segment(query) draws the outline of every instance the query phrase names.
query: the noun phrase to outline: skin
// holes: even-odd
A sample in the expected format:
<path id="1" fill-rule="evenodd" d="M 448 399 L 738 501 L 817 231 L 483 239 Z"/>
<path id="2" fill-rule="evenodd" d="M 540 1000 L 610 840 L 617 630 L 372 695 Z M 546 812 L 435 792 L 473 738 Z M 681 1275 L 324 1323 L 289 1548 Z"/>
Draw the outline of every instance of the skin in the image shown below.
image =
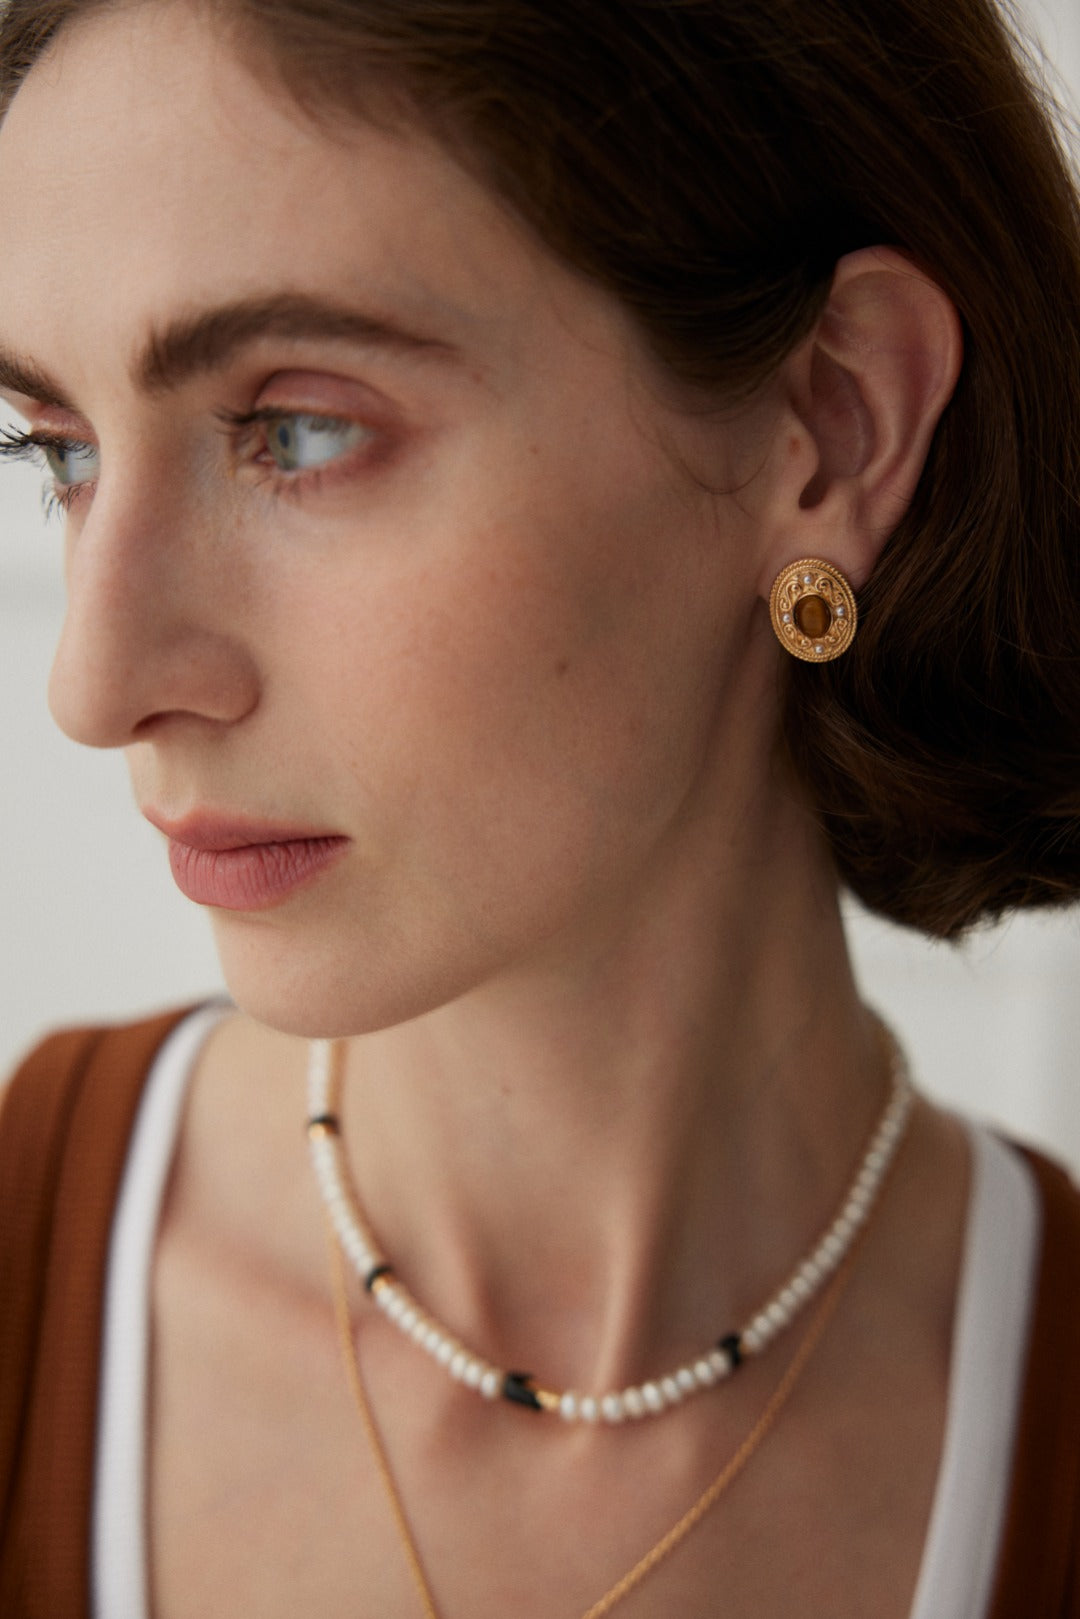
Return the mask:
<path id="1" fill-rule="evenodd" d="M 431 1310 L 500 1363 L 530 1365 L 557 1386 L 614 1387 L 678 1362 L 751 1313 L 829 1218 L 884 1097 L 885 1060 L 850 973 L 827 850 L 777 752 L 777 649 L 763 604 L 776 571 L 797 556 L 828 556 L 860 586 L 911 494 L 961 360 L 956 317 L 934 282 L 885 249 L 843 260 L 823 323 L 748 409 L 704 413 L 680 401 L 617 304 L 560 264 L 422 133 L 314 129 L 183 3 L 106 12 L 70 29 L 20 90 L 0 134 L 0 344 L 58 382 L 66 407 L 8 392 L 32 426 L 89 444 L 101 469 L 72 499 L 65 532 L 69 610 L 50 689 L 55 718 L 79 742 L 126 750 L 139 807 L 161 818 L 209 809 L 310 827 L 351 840 L 332 873 L 263 913 L 215 911 L 216 940 L 239 1008 L 205 1048 L 191 1091 L 155 1255 L 149 1490 L 154 1615 L 407 1614 L 417 1611 L 336 1360 L 320 1214 L 300 1139 L 304 1035 L 348 1036 L 345 1135 L 362 1197 L 398 1268 Z M 790 1408 L 737 1488 L 622 1611 L 714 1615 L 719 1571 L 729 1615 L 817 1614 L 897 1617 L 908 1612 L 940 1448 L 967 1161 L 956 1130 L 924 1105 L 842 1303 Z M 580 1613 L 684 1510 L 759 1417 L 798 1333 L 718 1395 L 629 1430 L 569 1430 L 471 1401 L 378 1321 L 361 1332 L 363 1372 L 447 1615 Z M 169 390 L 140 387 L 131 370 L 150 333 L 204 308 L 285 291 L 347 304 L 433 339 L 424 353 L 266 335 Z M 278 473 L 257 434 L 224 432 L 218 413 L 268 406 L 356 423 L 356 442 L 317 477 Z"/>

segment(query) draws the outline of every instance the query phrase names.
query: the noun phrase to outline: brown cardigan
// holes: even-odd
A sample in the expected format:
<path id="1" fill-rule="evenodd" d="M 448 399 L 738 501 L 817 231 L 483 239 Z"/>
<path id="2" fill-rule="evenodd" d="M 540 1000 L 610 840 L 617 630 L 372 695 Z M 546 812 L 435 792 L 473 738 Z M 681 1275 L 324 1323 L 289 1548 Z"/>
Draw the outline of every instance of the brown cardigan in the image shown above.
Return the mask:
<path id="1" fill-rule="evenodd" d="M 182 1011 L 124 1028 L 69 1031 L 50 1037 L 23 1064 L 4 1103 L 0 1133 L 0 1619 L 89 1619 L 91 1504 L 107 1246 L 130 1134 L 148 1067 Z M 1080 1619 L 1080 1195 L 1061 1171 L 1036 1154 L 1028 1154 L 1043 1201 L 1043 1239 L 1037 1294 L 1007 1520 L 990 1619 Z"/>

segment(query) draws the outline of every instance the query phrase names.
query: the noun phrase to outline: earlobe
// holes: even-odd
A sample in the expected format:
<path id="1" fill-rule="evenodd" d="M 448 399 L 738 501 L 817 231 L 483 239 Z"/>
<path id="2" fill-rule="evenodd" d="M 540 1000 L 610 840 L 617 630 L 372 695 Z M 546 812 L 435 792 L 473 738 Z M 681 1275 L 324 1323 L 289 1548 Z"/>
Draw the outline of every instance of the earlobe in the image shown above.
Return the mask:
<path id="1" fill-rule="evenodd" d="M 789 359 L 787 383 L 800 453 L 792 455 L 780 484 L 763 594 L 782 567 L 799 556 L 828 557 L 859 587 L 871 572 L 881 547 L 903 516 L 918 484 L 938 422 L 955 386 L 962 360 L 961 321 L 948 297 L 932 278 L 893 248 L 871 248 L 848 255 L 837 264 L 828 304 L 814 333 Z"/>

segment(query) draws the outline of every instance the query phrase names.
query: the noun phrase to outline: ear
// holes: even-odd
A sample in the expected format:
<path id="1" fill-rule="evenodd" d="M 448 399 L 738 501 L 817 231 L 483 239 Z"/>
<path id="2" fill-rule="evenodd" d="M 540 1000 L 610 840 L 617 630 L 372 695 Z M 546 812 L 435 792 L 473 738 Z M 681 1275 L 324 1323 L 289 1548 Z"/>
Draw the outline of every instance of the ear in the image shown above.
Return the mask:
<path id="1" fill-rule="evenodd" d="M 963 359 L 960 320 L 946 293 L 924 272 L 894 249 L 880 247 L 857 251 L 838 262 L 827 306 L 814 333 L 790 356 L 779 377 L 783 400 L 761 515 L 766 564 L 758 590 L 767 598 L 776 573 L 799 557 L 819 557 L 838 565 L 857 589 L 867 580 L 881 549 L 909 506 L 942 412 L 952 394 Z"/>

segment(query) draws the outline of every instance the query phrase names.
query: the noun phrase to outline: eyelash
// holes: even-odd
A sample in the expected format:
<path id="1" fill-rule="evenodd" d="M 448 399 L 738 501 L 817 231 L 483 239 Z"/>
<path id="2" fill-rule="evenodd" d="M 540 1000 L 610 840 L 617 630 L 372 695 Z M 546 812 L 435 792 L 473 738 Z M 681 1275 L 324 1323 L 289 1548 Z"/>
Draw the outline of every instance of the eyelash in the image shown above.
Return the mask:
<path id="1" fill-rule="evenodd" d="M 85 447 L 86 441 L 78 440 L 66 435 L 38 431 L 27 433 L 8 427 L 0 427 L 0 458 L 16 461 L 25 461 L 43 468 L 43 454 L 48 450 L 72 454 Z M 84 494 L 91 485 L 85 483 L 62 487 L 54 481 L 43 490 L 43 504 L 46 518 L 67 513 L 80 495 Z"/>
<path id="2" fill-rule="evenodd" d="M 246 412 L 219 411 L 217 421 L 233 441 L 233 453 L 239 459 L 256 444 L 255 430 L 291 418 L 324 420 L 329 423 L 346 422 L 346 418 L 322 417 L 314 411 L 290 411 L 272 407 L 262 407 Z M 29 462 L 43 468 L 45 451 L 73 454 L 86 447 L 87 442 L 67 435 L 39 430 L 28 432 L 0 426 L 0 459 Z M 260 467 L 264 475 L 260 482 L 272 485 L 276 493 L 293 497 L 316 492 L 324 482 L 353 461 L 355 450 L 321 466 L 288 471 L 266 461 L 251 460 Z M 43 489 L 43 503 L 47 519 L 70 512 L 75 503 L 93 489 L 96 480 L 88 480 L 65 487 L 54 480 Z M 265 435 L 261 435 L 262 448 L 265 453 Z"/>

